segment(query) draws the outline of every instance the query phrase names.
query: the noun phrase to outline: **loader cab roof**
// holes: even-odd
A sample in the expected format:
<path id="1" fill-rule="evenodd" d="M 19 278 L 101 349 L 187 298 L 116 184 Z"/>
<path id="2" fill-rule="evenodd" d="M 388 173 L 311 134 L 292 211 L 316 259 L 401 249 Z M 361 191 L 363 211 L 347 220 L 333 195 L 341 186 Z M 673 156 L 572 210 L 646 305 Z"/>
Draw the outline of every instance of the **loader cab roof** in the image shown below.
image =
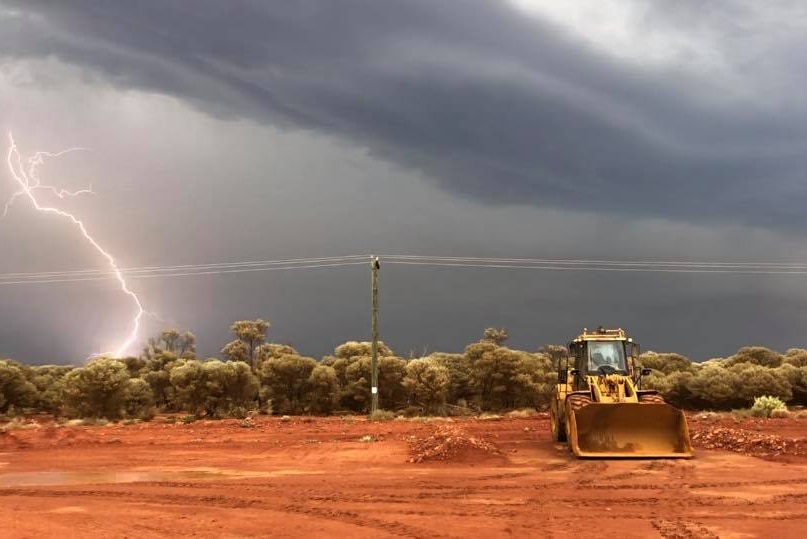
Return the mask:
<path id="1" fill-rule="evenodd" d="M 632 339 L 628 337 L 626 332 L 622 328 L 612 329 L 608 329 L 601 327 L 599 327 L 594 330 L 590 330 L 584 328 L 583 333 L 573 340 L 572 342 L 580 342 L 594 340 L 598 341 L 603 340 L 611 340 L 632 341 Z"/>

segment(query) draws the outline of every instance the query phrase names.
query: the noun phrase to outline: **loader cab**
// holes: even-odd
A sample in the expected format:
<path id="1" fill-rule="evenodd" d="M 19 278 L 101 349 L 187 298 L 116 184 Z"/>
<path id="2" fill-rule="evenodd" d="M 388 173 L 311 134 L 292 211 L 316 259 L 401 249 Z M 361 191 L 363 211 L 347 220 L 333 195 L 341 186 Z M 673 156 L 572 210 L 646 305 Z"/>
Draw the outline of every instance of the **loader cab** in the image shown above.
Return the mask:
<path id="1" fill-rule="evenodd" d="M 600 376 L 604 374 L 615 374 L 626 375 L 633 378 L 635 370 L 634 366 L 639 353 L 639 346 L 624 334 L 623 330 L 607 330 L 600 328 L 591 333 L 585 330 L 583 334 L 569 343 L 569 357 L 566 365 L 561 364 L 559 371 L 559 382 L 569 384 L 574 391 L 584 390 L 588 389 L 586 376 Z"/>

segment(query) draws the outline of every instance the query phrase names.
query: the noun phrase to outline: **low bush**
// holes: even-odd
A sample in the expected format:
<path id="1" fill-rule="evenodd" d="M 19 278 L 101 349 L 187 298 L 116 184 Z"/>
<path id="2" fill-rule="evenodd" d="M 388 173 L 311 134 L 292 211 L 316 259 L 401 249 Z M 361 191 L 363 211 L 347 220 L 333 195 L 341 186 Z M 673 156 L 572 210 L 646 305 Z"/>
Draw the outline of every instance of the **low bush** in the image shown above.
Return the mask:
<path id="1" fill-rule="evenodd" d="M 762 396 L 754 398 L 754 403 L 751 409 L 751 413 L 756 417 L 771 417 L 772 412 L 776 410 L 787 410 L 785 403 L 780 399 L 776 397 L 766 396 Z"/>

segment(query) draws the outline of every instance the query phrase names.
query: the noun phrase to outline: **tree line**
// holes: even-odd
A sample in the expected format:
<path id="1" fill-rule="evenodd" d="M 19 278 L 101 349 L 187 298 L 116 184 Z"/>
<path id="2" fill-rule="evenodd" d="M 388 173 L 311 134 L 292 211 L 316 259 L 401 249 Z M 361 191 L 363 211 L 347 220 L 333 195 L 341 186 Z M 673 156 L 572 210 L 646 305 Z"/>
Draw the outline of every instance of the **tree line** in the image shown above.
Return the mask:
<path id="1" fill-rule="evenodd" d="M 60 366 L 28 366 L 9 360 L 0 360 L 0 415 L 45 413 L 60 417 L 122 419 L 148 419 L 158 412 L 182 413 L 197 417 L 245 417 L 248 413 L 301 414 L 367 413 L 371 403 L 371 343 L 350 341 L 336 347 L 331 354 L 317 360 L 303 355 L 289 345 L 267 342 L 269 323 L 262 320 L 237 321 L 230 327 L 235 338 L 221 349 L 221 358 L 198 359 L 193 333 L 168 330 L 150 341 L 141 355 L 120 359 L 99 357 L 80 367 Z M 488 328 L 481 339 L 466 346 L 462 353 L 433 353 L 423 357 L 404 359 L 380 342 L 378 365 L 379 407 L 405 415 L 468 414 L 525 408 L 546 409 L 557 381 L 557 367 L 566 355 L 565 347 L 550 344 L 533 353 L 506 347 L 507 330 Z M 762 347 L 746 347 L 730 357 L 696 363 L 678 354 L 643 353 L 639 363 L 653 370 L 643 381 L 644 387 L 658 389 L 670 404 L 690 409 L 727 409 L 748 407 L 759 395 L 775 396 L 791 404 L 807 404 L 807 350 L 793 349 L 781 354 Z"/>

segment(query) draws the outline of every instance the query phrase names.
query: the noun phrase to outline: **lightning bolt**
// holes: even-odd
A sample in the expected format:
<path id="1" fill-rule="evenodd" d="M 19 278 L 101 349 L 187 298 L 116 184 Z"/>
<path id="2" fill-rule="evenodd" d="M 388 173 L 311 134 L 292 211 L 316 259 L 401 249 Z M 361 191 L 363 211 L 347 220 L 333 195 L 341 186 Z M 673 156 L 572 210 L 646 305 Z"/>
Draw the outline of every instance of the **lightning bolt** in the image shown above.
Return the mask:
<path id="1" fill-rule="evenodd" d="M 45 213 L 56 215 L 71 222 L 81 233 L 89 244 L 105 259 L 112 270 L 122 292 L 131 298 L 136 307 L 136 312 L 132 324 L 132 330 L 126 339 L 118 348 L 115 353 L 115 357 L 122 357 L 138 337 L 141 319 L 146 313 L 137 295 L 130 290 L 113 256 L 100 245 L 90 234 L 82 221 L 69 212 L 53 207 L 42 205 L 37 198 L 36 194 L 41 191 L 48 191 L 60 199 L 78 196 L 82 194 L 94 194 L 91 187 L 74 191 L 70 191 L 42 184 L 37 173 L 37 168 L 42 164 L 46 158 L 54 158 L 72 152 L 86 150 L 82 148 L 72 148 L 55 153 L 47 152 L 38 152 L 29 157 L 27 167 L 16 145 L 13 135 L 9 132 L 8 136 L 10 145 L 7 155 L 7 165 L 12 177 L 20 187 L 5 204 L 3 218 L 15 200 L 20 197 L 27 198 L 36 210 Z"/>
<path id="2" fill-rule="evenodd" d="M 59 198 L 74 197 L 84 194 L 95 194 L 90 185 L 86 188 L 75 191 L 71 191 L 54 187 L 49 185 L 42 185 L 41 181 L 37 173 L 37 167 L 44 163 L 45 158 L 56 158 L 66 154 L 78 151 L 87 151 L 86 148 L 75 147 L 60 151 L 55 153 L 51 152 L 44 152 L 40 151 L 29 157 L 27 170 L 23 177 L 27 185 L 31 191 L 40 189 L 49 191 Z M 18 197 L 25 194 L 25 190 L 21 189 L 13 194 L 9 200 L 5 204 L 2 218 L 6 217 L 10 208 Z M 13 148 L 13 137 L 9 133 Z M 18 163 L 21 163 L 21 158 L 18 154 Z"/>

